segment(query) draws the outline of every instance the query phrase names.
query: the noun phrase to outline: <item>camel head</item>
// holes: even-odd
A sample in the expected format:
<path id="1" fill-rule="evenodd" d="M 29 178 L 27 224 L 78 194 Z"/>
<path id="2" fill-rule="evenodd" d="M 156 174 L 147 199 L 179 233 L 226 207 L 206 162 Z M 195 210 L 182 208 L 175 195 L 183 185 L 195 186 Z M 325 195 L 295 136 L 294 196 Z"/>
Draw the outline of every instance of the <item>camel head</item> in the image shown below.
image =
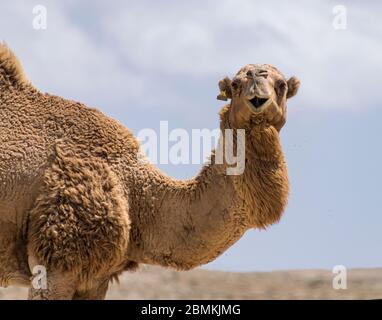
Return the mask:
<path id="1" fill-rule="evenodd" d="M 296 77 L 292 77 L 286 80 L 279 70 L 272 66 L 267 64 L 249 64 L 240 69 L 232 80 L 227 77 L 219 82 L 220 93 L 217 99 L 222 100 L 231 99 L 230 121 L 238 128 L 245 126 L 252 118 L 264 119 L 269 125 L 273 125 L 278 131 L 282 128 L 286 121 L 287 105 L 287 100 L 296 94 L 301 83 Z"/>

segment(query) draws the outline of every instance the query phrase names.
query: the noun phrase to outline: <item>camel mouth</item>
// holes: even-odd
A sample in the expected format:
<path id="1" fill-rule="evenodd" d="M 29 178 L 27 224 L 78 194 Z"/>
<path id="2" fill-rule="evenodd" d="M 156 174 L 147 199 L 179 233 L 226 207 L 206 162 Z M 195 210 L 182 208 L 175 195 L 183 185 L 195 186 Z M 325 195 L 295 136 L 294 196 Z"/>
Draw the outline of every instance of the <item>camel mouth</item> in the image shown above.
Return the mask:
<path id="1" fill-rule="evenodd" d="M 262 111 L 271 103 L 272 99 L 270 98 L 263 98 L 255 96 L 251 99 L 248 100 L 248 101 L 251 106 L 256 112 L 260 112 Z"/>

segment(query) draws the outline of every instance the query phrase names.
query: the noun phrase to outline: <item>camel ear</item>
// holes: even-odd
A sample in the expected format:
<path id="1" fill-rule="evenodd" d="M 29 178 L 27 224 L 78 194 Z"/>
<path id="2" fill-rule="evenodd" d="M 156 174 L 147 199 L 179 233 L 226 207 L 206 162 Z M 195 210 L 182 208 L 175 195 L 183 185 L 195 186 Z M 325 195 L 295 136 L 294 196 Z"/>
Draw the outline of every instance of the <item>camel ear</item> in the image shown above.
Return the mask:
<path id="1" fill-rule="evenodd" d="M 217 97 L 218 100 L 228 101 L 226 100 L 231 99 L 232 99 L 231 83 L 232 81 L 227 77 L 223 78 L 225 79 L 220 80 L 218 84 L 220 91 L 219 95 Z"/>
<path id="2" fill-rule="evenodd" d="M 287 82 L 288 89 L 287 94 L 287 99 L 288 99 L 296 95 L 300 86 L 300 80 L 294 76 L 290 78 L 289 79 Z"/>

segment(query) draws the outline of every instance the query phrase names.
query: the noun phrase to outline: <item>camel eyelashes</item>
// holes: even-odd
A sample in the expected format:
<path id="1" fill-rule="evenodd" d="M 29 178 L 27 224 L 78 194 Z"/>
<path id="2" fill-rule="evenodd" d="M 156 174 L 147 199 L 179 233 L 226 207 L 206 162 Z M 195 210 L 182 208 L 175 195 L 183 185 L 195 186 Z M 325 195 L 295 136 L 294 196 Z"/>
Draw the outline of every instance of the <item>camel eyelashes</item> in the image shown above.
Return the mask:
<path id="1" fill-rule="evenodd" d="M 232 81 L 231 84 L 232 88 L 237 89 L 239 86 L 240 80 L 238 79 L 236 79 Z"/>
<path id="2" fill-rule="evenodd" d="M 276 84 L 278 85 L 276 85 L 279 90 L 283 90 L 286 89 L 287 85 L 285 81 L 281 80 Z"/>

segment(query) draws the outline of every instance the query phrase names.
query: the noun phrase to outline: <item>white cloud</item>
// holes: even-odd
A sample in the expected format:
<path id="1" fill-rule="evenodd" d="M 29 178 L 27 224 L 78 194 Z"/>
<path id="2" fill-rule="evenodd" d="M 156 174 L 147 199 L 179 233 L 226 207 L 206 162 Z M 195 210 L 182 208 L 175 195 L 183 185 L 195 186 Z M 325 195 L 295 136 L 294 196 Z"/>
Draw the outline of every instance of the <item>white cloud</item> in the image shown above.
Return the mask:
<path id="1" fill-rule="evenodd" d="M 3 9 L 3 16 L 0 20 L 0 27 L 3 31 L 3 38 L 15 52 L 22 62 L 28 76 L 36 86 L 42 90 L 59 94 L 69 97 L 83 98 L 91 104 L 97 104 L 99 100 L 117 102 L 121 96 L 132 100 L 141 99 L 143 92 L 143 78 L 131 72 L 124 71 L 111 48 L 100 46 L 90 37 L 87 30 L 77 28 L 65 13 L 65 8 L 56 2 L 47 3 L 48 21 L 48 30 L 35 30 L 32 26 L 33 15 L 32 10 L 34 4 L 17 2 L 11 3 Z M 130 90 L 128 97 L 125 95 L 127 86 Z"/>

